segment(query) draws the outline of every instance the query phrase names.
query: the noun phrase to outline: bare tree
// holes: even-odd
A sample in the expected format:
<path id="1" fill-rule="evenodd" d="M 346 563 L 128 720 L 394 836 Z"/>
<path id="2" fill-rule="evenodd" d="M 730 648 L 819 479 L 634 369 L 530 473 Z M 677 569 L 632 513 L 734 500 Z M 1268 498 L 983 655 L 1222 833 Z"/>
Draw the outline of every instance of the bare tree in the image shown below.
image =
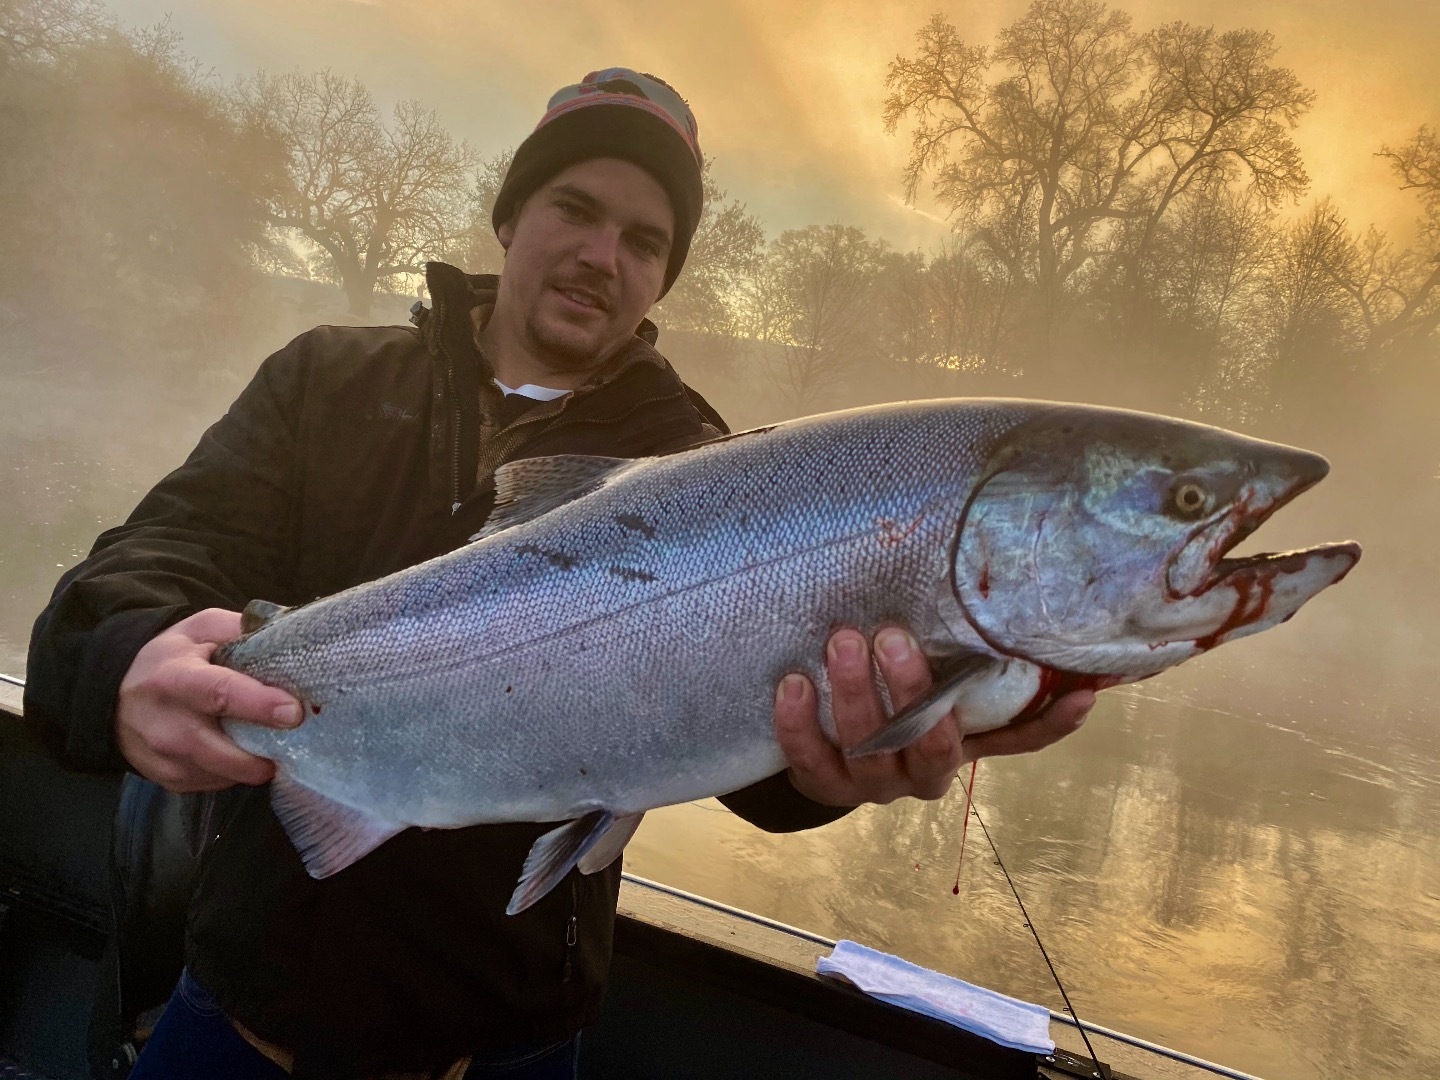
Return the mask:
<path id="1" fill-rule="evenodd" d="M 933 365 L 937 355 L 936 329 L 933 310 L 930 301 L 927 260 L 922 252 L 885 251 L 879 261 L 875 294 L 876 337 L 879 354 L 889 360 L 909 366 L 911 370 L 923 365 Z"/>
<path id="2" fill-rule="evenodd" d="M 883 121 L 892 133 L 904 119 L 913 118 L 911 154 L 905 175 L 906 194 L 913 199 L 924 176 L 934 173 L 936 195 L 953 211 L 976 218 L 979 235 L 1015 273 L 1036 285 L 1046 326 L 1054 318 L 1064 281 L 1091 256 L 1091 234 L 1119 195 L 1096 184 L 1100 163 L 1113 155 L 1122 116 L 1118 106 L 1136 76 L 1137 51 L 1127 16 L 1090 0 L 1038 0 L 1021 19 L 1001 31 L 993 57 L 986 47 L 967 45 L 944 16 L 936 15 L 917 33 L 918 51 L 913 58 L 898 57 L 890 65 Z M 992 66 L 1000 68 L 1001 78 L 987 83 Z"/>
<path id="3" fill-rule="evenodd" d="M 285 148 L 286 161 L 269 202 L 270 221 L 277 226 L 295 231 L 322 253 L 316 269 L 344 287 L 353 315 L 367 317 L 375 288 L 398 275 L 420 273 L 426 258 L 450 250 L 465 229 L 467 185 L 476 157 L 467 143 L 457 143 L 442 127 L 435 113 L 414 100 L 397 104 L 389 124 L 384 123 L 367 89 L 359 82 L 326 71 L 311 75 L 262 73 L 238 83 L 234 99 L 243 118 Z"/>
<path id="4" fill-rule="evenodd" d="M 759 220 L 748 212 L 744 204 L 728 198 L 715 181 L 711 171 L 712 161 L 707 160 L 703 169 L 704 206 L 683 271 L 656 310 L 655 317 L 669 328 L 730 337 L 737 334 L 742 318 L 741 307 L 744 283 L 757 271 L 766 238 Z"/>
<path id="5" fill-rule="evenodd" d="M 1002 338 L 1016 284 L 1007 265 L 991 256 L 983 245 L 958 234 L 943 243 L 927 267 L 926 282 L 935 330 L 936 363 L 950 369 L 964 371 L 997 370 L 1006 366 Z"/>
<path id="6" fill-rule="evenodd" d="M 0 63 L 22 59 L 51 61 L 70 48 L 98 40 L 114 29 L 114 24 L 100 0 L 0 0 Z"/>
<path id="7" fill-rule="evenodd" d="M 1135 134 L 1136 145 L 1154 149 L 1148 174 L 1136 184 L 1130 202 L 1141 210 L 1135 256 L 1129 263 L 1131 289 L 1138 289 L 1141 270 L 1160 224 L 1177 199 L 1245 181 L 1249 198 L 1263 210 L 1272 210 L 1284 200 L 1302 195 L 1309 183 L 1297 148 L 1288 134 L 1313 103 L 1314 93 L 1302 87 L 1291 71 L 1271 65 L 1278 48 L 1270 34 L 1245 29 L 1226 32 L 1175 22 L 1152 31 L 1144 39 L 1148 83 L 1144 94 L 1158 105 L 1131 105 L 1137 115 L 1153 114 Z"/>
<path id="8" fill-rule="evenodd" d="M 1434 236 L 1440 236 L 1440 137 L 1429 125 L 1423 125 L 1409 141 L 1397 148 L 1383 147 L 1379 155 L 1390 160 L 1392 167 L 1400 178 L 1402 190 L 1414 190 L 1419 193 L 1427 215 L 1426 221 L 1427 229 Z"/>
<path id="9" fill-rule="evenodd" d="M 885 247 L 870 240 L 857 228 L 836 224 L 783 232 L 772 244 L 767 256 L 769 285 L 779 294 L 779 303 L 772 306 L 780 317 L 771 338 L 781 346 L 770 365 L 771 375 L 797 413 L 809 412 L 840 376 L 862 358 L 874 352 L 875 285 Z"/>
<path id="10" fill-rule="evenodd" d="M 1425 214 L 1421 222 L 1422 250 L 1408 249 L 1396 255 L 1382 239 L 1370 239 L 1357 267 L 1362 271 L 1345 284 L 1360 306 L 1369 332 L 1368 349 L 1375 350 L 1403 342 L 1425 339 L 1440 329 L 1440 138 L 1427 124 L 1400 148 L 1383 147 L 1379 155 L 1388 159 L 1401 182 L 1401 189 L 1417 191 Z"/>
<path id="11" fill-rule="evenodd" d="M 218 362 L 242 335 L 248 297 L 256 282 L 253 255 L 263 243 L 264 215 L 261 196 L 266 148 L 237 128 L 220 91 L 165 24 L 140 31 L 65 29 L 48 22 L 27 41 L 46 41 L 15 63 L 0 61 L 0 321 L 83 339 L 98 330 L 106 341 L 127 342 L 144 364 L 160 369 L 171 363 L 187 377 Z"/>
<path id="12" fill-rule="evenodd" d="M 1302 380 L 1313 380 L 1323 371 L 1325 362 L 1344 356 L 1361 344 L 1354 300 L 1342 285 L 1354 259 L 1355 245 L 1345 220 L 1328 198 L 1318 201 L 1309 212 L 1283 230 L 1268 269 L 1266 283 L 1270 304 L 1272 384 L 1284 395 L 1296 392 Z"/>
<path id="13" fill-rule="evenodd" d="M 1049 344 L 1068 281 L 1113 247 L 1124 222 L 1142 252 L 1175 200 L 1199 181 L 1243 174 L 1267 200 L 1298 192 L 1307 181 L 1287 129 L 1310 104 L 1310 96 L 1288 71 L 1271 66 L 1275 46 L 1269 36 L 1246 30 L 1224 34 L 1176 23 L 1139 37 L 1131 29 L 1129 17 L 1095 0 L 1036 0 L 1023 17 L 1001 31 L 994 50 L 965 43 L 951 24 L 938 14 L 919 31 L 917 53 L 891 63 L 883 116 L 888 131 L 912 121 L 911 155 L 905 174 L 906 193 L 913 198 L 923 178 L 932 176 L 939 201 L 976 222 L 976 234 L 1014 276 L 1034 286 L 1043 342 Z"/>
<path id="14" fill-rule="evenodd" d="M 513 149 L 508 149 L 481 161 L 471 178 L 466 197 L 467 226 L 444 255 L 471 273 L 499 274 L 503 266 L 505 253 L 494 232 L 492 214 L 503 181 L 513 159 Z"/>

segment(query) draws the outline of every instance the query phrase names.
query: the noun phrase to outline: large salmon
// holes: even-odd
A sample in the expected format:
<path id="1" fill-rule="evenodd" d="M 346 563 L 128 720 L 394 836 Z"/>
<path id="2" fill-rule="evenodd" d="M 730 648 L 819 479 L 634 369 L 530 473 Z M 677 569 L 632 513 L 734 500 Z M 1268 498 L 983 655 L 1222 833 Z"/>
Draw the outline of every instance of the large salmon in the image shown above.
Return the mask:
<path id="1" fill-rule="evenodd" d="M 1361 554 L 1354 542 L 1233 560 L 1225 555 L 1280 506 L 1326 475 L 1323 457 L 1198 424 L 1129 411 L 1025 401 L 952 400 L 888 405 L 802 419 L 647 460 L 560 456 L 515 462 L 497 472 L 497 506 L 483 533 L 463 549 L 289 611 L 252 604 L 244 636 L 218 650 L 216 661 L 298 695 L 314 715 L 292 732 L 226 722 L 240 746 L 277 761 L 272 805 L 313 876 L 334 874 L 407 826 L 451 828 L 486 822 L 567 821 L 535 843 L 509 908 L 521 911 L 577 866 L 591 872 L 615 858 L 647 809 L 733 791 L 785 768 L 771 724 L 774 687 L 786 672 L 806 671 L 819 687 L 823 722 L 831 732 L 823 646 L 836 626 L 872 630 L 892 620 L 915 629 L 938 674 L 935 690 L 855 754 L 907 746 L 954 706 L 967 733 L 1030 716 L 1067 688 L 1112 686 L 1150 676 L 1220 644 L 1276 625 L 1349 571 Z"/>

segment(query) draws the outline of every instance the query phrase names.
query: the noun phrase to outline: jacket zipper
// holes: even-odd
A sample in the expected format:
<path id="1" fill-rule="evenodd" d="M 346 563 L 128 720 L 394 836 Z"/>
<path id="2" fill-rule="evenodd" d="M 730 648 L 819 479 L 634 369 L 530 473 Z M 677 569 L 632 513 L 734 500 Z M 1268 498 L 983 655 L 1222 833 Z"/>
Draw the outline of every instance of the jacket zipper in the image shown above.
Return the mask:
<path id="1" fill-rule="evenodd" d="M 451 418 L 451 511 L 452 517 L 461 506 L 459 469 L 460 465 L 461 405 L 456 387 L 454 360 L 438 331 L 445 324 L 446 304 L 442 295 L 436 295 L 434 316 L 435 342 L 446 363 L 446 386 Z"/>

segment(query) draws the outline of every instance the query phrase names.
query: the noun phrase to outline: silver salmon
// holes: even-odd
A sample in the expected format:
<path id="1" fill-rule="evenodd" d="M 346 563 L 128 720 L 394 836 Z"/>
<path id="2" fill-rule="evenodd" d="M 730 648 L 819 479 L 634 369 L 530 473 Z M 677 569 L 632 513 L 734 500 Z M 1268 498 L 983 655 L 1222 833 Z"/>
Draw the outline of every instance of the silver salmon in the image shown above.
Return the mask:
<path id="1" fill-rule="evenodd" d="M 786 767 L 771 726 L 774 687 L 787 672 L 806 672 L 817 684 L 823 728 L 834 738 L 823 658 L 827 637 L 840 625 L 871 632 L 892 622 L 914 629 L 937 674 L 934 690 L 849 754 L 895 751 L 919 738 L 953 708 L 967 734 L 1033 716 L 1063 691 L 1142 680 L 1219 645 L 1277 625 L 1355 566 L 1361 549 L 1350 542 L 1236 559 L 1227 554 L 1278 508 L 1328 472 L 1324 457 L 1191 422 L 1120 410 L 1029 401 L 950 400 L 886 405 L 812 417 L 717 440 L 672 456 L 636 460 L 567 456 L 517 461 L 498 470 L 496 507 L 483 532 L 458 551 L 292 610 L 251 604 L 242 636 L 218 650 L 215 661 L 297 695 L 312 716 L 291 732 L 226 721 L 238 744 L 277 763 L 271 803 L 312 876 L 333 875 L 402 830 L 518 821 L 565 822 L 538 839 L 523 868 L 509 910 L 524 910 L 576 866 L 591 873 L 616 858 L 646 810 L 737 790 Z"/>

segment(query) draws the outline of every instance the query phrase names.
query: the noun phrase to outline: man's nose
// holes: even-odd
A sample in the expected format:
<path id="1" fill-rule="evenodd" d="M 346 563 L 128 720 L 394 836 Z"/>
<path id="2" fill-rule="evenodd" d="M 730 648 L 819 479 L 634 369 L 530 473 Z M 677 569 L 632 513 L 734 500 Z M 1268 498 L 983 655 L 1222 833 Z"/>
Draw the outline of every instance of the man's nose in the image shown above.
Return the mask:
<path id="1" fill-rule="evenodd" d="M 586 267 L 612 277 L 618 273 L 618 258 L 621 240 L 620 231 L 614 228 L 600 227 L 587 231 L 585 241 L 580 248 L 579 261 Z"/>

